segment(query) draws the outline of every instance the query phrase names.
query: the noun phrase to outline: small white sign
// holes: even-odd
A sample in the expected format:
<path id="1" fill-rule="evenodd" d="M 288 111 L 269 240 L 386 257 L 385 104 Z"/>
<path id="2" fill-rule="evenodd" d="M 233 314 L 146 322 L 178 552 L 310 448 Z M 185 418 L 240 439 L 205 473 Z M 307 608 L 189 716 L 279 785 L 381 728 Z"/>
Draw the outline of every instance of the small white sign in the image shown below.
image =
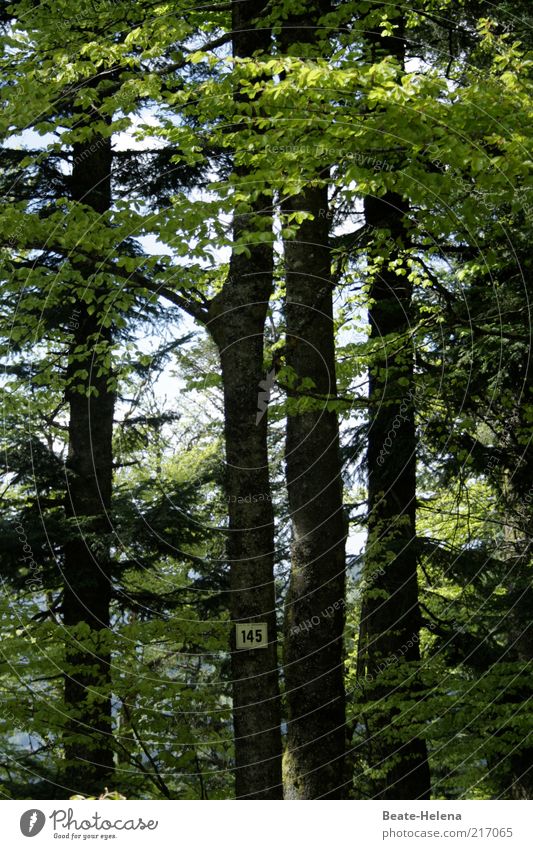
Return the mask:
<path id="1" fill-rule="evenodd" d="M 245 649 L 252 649 L 267 648 L 268 644 L 267 623 L 256 623 L 240 623 L 236 624 L 236 649 L 240 650 Z"/>

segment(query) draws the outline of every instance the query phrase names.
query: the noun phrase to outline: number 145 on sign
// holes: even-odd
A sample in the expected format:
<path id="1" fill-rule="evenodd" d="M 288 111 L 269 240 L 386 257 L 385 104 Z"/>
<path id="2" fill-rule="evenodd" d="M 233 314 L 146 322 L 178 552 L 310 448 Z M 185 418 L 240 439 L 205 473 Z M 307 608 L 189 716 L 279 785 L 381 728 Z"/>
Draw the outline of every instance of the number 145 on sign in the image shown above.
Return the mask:
<path id="1" fill-rule="evenodd" d="M 236 631 L 236 649 L 250 649 L 267 648 L 268 644 L 267 627 L 267 623 L 239 623 L 235 625 Z"/>

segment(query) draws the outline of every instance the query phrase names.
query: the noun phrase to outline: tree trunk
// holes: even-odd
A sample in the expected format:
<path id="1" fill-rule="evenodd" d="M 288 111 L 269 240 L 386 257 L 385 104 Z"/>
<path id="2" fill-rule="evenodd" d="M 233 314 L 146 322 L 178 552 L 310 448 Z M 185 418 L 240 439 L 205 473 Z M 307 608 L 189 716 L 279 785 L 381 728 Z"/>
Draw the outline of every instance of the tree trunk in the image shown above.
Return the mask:
<path id="1" fill-rule="evenodd" d="M 267 415 L 258 415 L 258 401 L 261 393 L 260 382 L 264 380 L 264 331 L 269 300 L 273 289 L 273 244 L 269 242 L 249 247 L 250 256 L 233 251 L 229 274 L 222 291 L 211 304 L 209 329 L 219 349 L 224 392 L 226 471 L 226 491 L 229 520 L 227 554 L 230 565 L 230 616 L 234 623 L 267 623 L 267 648 L 236 649 L 235 632 L 232 637 L 233 716 L 234 721 L 236 796 L 240 799 L 283 799 L 281 771 L 281 718 L 277 650 L 276 602 L 274 580 L 274 523 L 267 450 Z M 266 6 L 264 0 L 253 2 L 236 2 L 233 13 L 233 48 L 235 57 L 250 56 L 258 50 L 269 51 L 270 32 L 256 28 L 256 20 Z M 262 231 L 272 233 L 270 203 L 265 197 L 249 202 L 249 214 L 234 216 L 233 228 L 234 240 L 240 239 L 243 231 L 258 225 Z M 247 176 L 242 168 L 235 171 L 242 179 Z"/>
<path id="2" fill-rule="evenodd" d="M 371 709 L 367 717 L 369 758 L 374 767 L 386 772 L 386 777 L 376 785 L 376 794 L 383 798 L 413 799 L 429 797 L 430 781 L 425 741 L 409 733 L 409 720 L 403 720 L 403 732 L 398 725 L 398 711 L 388 708 L 384 701 L 393 698 L 397 701 L 415 699 L 417 690 L 415 668 L 419 661 L 419 634 L 421 621 L 418 598 L 415 515 L 416 509 L 416 439 L 415 435 L 413 353 L 409 336 L 412 292 L 407 275 L 402 276 L 388 266 L 407 239 L 402 219 L 408 209 L 398 195 L 388 194 L 381 198 L 368 197 L 365 201 L 366 225 L 388 231 L 397 248 L 390 248 L 372 282 L 369 296 L 372 305 L 369 312 L 372 339 L 377 344 L 369 372 L 370 423 L 367 448 L 368 490 L 368 533 L 364 572 L 365 591 L 363 601 L 358 660 L 359 677 L 372 701 L 383 700 L 378 710 Z M 390 677 L 390 669 L 407 663 L 401 683 L 381 684 L 379 678 Z"/>
<path id="3" fill-rule="evenodd" d="M 69 354 L 67 399 L 69 403 L 69 432 L 67 515 L 79 524 L 65 546 L 63 614 L 66 628 L 65 681 L 65 705 L 68 718 L 64 738 L 67 786 L 84 794 L 100 794 L 109 783 L 113 769 L 113 754 L 111 730 L 110 616 L 110 561 L 109 544 L 112 477 L 112 445 L 114 397 L 108 388 L 109 370 L 102 363 L 106 351 L 95 354 L 94 344 L 107 348 L 111 341 L 111 330 L 100 326 L 98 310 L 90 316 L 86 303 L 79 301 L 69 325 L 75 326 Z M 111 140 L 94 136 L 86 142 L 75 145 L 73 155 L 72 198 L 103 214 L 110 206 Z M 89 376 L 75 375 L 78 370 L 86 370 Z M 88 266 L 82 269 L 88 276 L 94 269 Z M 74 353 L 79 345 L 86 353 Z"/>
<path id="4" fill-rule="evenodd" d="M 286 283 L 286 363 L 297 384 L 289 387 L 286 447 L 286 478 L 292 527 L 291 573 L 285 608 L 284 664 L 288 715 L 287 743 L 283 775 L 289 799 L 344 798 L 347 786 L 344 760 L 346 746 L 344 664 L 345 545 L 347 530 L 344 514 L 337 414 L 327 409 L 327 399 L 336 397 L 336 376 L 328 194 L 328 170 L 315 175 L 321 183 L 306 188 L 297 196 L 286 199 L 283 208 L 310 212 L 314 218 L 302 222 L 293 240 L 285 243 Z M 321 17 L 331 11 L 330 0 L 312 0 L 301 13 L 288 15 L 280 34 L 282 52 L 294 52 L 299 44 L 313 45 L 323 31 L 316 27 Z M 313 388 L 309 397 L 297 387 L 302 379 L 312 380 Z M 298 399 L 305 399 L 307 410 L 298 410 Z"/>
<path id="5" fill-rule="evenodd" d="M 376 780 L 375 795 L 388 799 L 430 798 L 430 778 L 426 743 L 409 729 L 413 719 L 392 705 L 390 701 L 415 703 L 420 685 L 417 676 L 420 657 L 419 640 L 421 621 L 418 596 L 416 534 L 416 447 L 414 391 L 414 358 L 410 332 L 412 321 L 412 289 L 407 268 L 390 267 L 393 261 L 401 261 L 401 251 L 409 246 L 406 219 L 408 205 L 398 194 L 388 193 L 381 197 L 368 196 L 364 199 L 365 223 L 388 237 L 388 241 L 369 251 L 369 259 L 375 263 L 369 292 L 371 337 L 375 344 L 369 371 L 369 401 L 370 417 L 367 450 L 368 496 L 368 532 L 364 570 L 364 588 L 358 656 L 358 676 L 368 699 L 376 703 L 364 713 L 368 735 L 367 747 L 370 763 L 382 773 Z M 372 62 L 392 55 L 403 69 L 405 58 L 404 22 L 401 10 L 386 6 L 386 13 L 394 18 L 394 36 L 385 37 L 369 28 L 367 39 Z"/>
<path id="6" fill-rule="evenodd" d="M 313 381 L 313 407 L 303 412 L 289 408 L 286 444 L 286 475 L 293 534 L 291 574 L 286 603 L 285 630 L 285 672 L 288 713 L 288 728 L 285 776 L 290 797 L 299 799 L 342 798 L 346 791 L 344 768 L 345 740 L 345 700 L 343 670 L 343 651 L 346 523 L 343 514 L 341 467 L 337 414 L 327 410 L 327 399 L 336 395 L 335 356 L 327 186 L 308 188 L 287 203 L 291 208 L 309 211 L 315 217 L 302 223 L 293 241 L 286 243 L 286 364 L 297 376 L 296 384 L 289 391 L 289 405 L 299 403 L 298 383 L 304 378 Z"/>

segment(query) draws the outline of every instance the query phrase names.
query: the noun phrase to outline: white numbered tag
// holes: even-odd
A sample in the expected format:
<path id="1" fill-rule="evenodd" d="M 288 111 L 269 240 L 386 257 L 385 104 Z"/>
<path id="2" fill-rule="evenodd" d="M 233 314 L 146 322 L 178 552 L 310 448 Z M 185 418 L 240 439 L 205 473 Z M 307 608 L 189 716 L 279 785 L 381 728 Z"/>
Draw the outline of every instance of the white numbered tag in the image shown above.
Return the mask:
<path id="1" fill-rule="evenodd" d="M 243 649 L 251 649 L 266 648 L 268 644 L 267 627 L 267 623 L 259 623 L 242 623 L 236 624 L 236 648 L 240 650 Z"/>

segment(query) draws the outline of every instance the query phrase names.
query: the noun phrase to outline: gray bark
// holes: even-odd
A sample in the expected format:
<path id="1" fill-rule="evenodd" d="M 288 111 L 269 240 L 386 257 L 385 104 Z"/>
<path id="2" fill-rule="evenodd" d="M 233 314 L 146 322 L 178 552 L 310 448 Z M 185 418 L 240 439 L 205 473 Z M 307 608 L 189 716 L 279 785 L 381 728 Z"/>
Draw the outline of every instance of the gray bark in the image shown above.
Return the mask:
<path id="1" fill-rule="evenodd" d="M 268 648 L 236 650 L 234 632 L 232 642 L 233 713 L 235 744 L 235 773 L 236 795 L 239 799 L 283 799 L 281 771 L 281 718 L 277 647 L 276 602 L 274 580 L 274 523 L 267 450 L 267 414 L 258 419 L 259 384 L 264 378 L 264 331 L 269 300 L 273 289 L 273 245 L 267 243 L 249 247 L 249 256 L 234 251 L 231 258 L 229 275 L 220 294 L 211 303 L 208 326 L 220 352 L 224 397 L 224 424 L 226 459 L 226 495 L 228 499 L 229 526 L 227 552 L 230 569 L 230 610 L 233 623 L 267 622 Z M 233 18 L 233 51 L 235 56 L 251 56 L 257 51 L 269 51 L 270 32 L 257 26 L 257 20 L 266 7 L 264 0 L 234 3 Z M 268 199 L 261 197 L 250 202 L 250 214 L 234 216 L 233 232 L 236 242 L 244 231 L 267 220 L 272 227 Z M 242 168 L 236 172 L 246 180 L 247 174 Z M 236 102 L 241 99 L 240 92 L 235 92 Z"/>
<path id="2" fill-rule="evenodd" d="M 304 412 L 289 412 L 287 423 L 286 456 L 286 476 L 293 534 L 290 583 L 286 602 L 284 654 L 288 724 L 285 780 L 291 797 L 299 799 L 342 798 L 346 793 L 345 756 L 345 699 L 343 669 L 346 522 L 343 513 L 341 466 L 337 414 L 327 409 L 327 399 L 336 396 L 335 354 L 327 189 L 325 185 L 319 188 L 309 188 L 286 203 L 292 208 L 310 211 L 314 217 L 301 225 L 293 241 L 286 243 L 286 362 L 300 380 L 306 378 L 313 380 L 314 409 Z M 300 398 L 297 386 L 289 390 L 289 401 Z"/>
<path id="3" fill-rule="evenodd" d="M 67 396 L 69 404 L 68 490 L 65 507 L 67 515 L 80 522 L 80 530 L 65 544 L 63 615 L 66 628 L 65 671 L 65 707 L 69 717 L 64 734 L 66 783 L 70 789 L 86 794 L 99 795 L 110 782 L 113 770 L 113 752 L 111 726 L 111 681 L 109 644 L 110 604 L 109 516 L 112 482 L 112 446 L 114 398 L 107 385 L 109 373 L 97 376 L 101 363 L 90 351 L 96 341 L 111 343 L 111 330 L 101 327 L 97 313 L 89 315 L 86 304 L 80 301 L 74 314 L 76 325 L 69 355 Z M 72 198 L 102 213 L 110 208 L 111 139 L 93 138 L 75 145 L 73 153 Z M 68 627 L 87 625 L 89 630 L 84 640 L 69 637 Z M 84 346 L 89 351 L 84 363 L 74 353 L 75 346 Z M 97 390 L 89 397 L 75 389 L 79 385 Z M 85 369 L 90 373 L 86 379 L 73 376 L 78 369 Z M 88 276 L 94 269 L 88 265 L 83 270 Z"/>

